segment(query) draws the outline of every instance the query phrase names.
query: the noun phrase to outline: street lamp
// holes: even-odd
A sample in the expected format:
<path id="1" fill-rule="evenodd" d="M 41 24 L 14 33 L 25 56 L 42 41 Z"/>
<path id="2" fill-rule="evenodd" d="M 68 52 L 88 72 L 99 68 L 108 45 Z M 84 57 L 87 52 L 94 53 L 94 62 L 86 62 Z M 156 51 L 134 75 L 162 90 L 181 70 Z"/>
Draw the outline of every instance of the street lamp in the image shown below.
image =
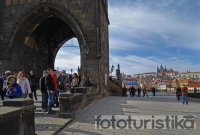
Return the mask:
<path id="1" fill-rule="evenodd" d="M 89 53 L 89 48 L 87 44 L 86 45 L 85 40 L 82 46 L 81 45 L 83 53 L 85 57 L 85 76 L 87 76 L 87 56 Z"/>

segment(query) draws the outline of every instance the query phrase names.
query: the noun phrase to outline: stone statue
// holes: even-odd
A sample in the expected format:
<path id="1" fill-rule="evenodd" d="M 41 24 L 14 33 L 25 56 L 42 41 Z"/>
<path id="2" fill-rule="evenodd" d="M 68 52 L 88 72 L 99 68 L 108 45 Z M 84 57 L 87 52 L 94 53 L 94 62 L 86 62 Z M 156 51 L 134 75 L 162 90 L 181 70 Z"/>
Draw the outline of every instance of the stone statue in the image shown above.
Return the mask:
<path id="1" fill-rule="evenodd" d="M 117 80 L 121 80 L 120 65 L 118 63 L 118 68 L 116 70 L 116 74 Z"/>

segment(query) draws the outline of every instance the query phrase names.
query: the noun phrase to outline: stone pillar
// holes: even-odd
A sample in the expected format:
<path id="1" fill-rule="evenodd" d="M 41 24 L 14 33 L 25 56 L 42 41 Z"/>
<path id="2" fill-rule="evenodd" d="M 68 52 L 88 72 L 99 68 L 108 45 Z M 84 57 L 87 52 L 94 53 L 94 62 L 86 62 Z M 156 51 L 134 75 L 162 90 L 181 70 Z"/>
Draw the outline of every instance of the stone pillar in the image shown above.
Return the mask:
<path id="1" fill-rule="evenodd" d="M 84 95 L 81 93 L 70 94 L 68 93 L 61 93 L 59 97 L 60 105 L 60 117 L 69 118 L 69 117 L 72 118 L 74 117 L 74 113 L 77 108 L 81 105 L 84 98 Z"/>
<path id="2" fill-rule="evenodd" d="M 0 110 L 0 134 L 5 135 L 23 135 L 22 132 L 23 132 L 21 120 L 21 115 L 22 109 L 18 108 L 10 107 L 1 107 Z"/>
<path id="3" fill-rule="evenodd" d="M 23 129 L 22 130 L 22 135 L 35 135 L 35 115 L 34 111 L 35 111 L 34 101 L 30 99 L 24 99 L 21 98 L 17 99 L 12 99 L 4 100 L 3 102 L 3 106 L 6 107 L 20 107 L 22 109 L 21 118 L 21 124 Z"/>

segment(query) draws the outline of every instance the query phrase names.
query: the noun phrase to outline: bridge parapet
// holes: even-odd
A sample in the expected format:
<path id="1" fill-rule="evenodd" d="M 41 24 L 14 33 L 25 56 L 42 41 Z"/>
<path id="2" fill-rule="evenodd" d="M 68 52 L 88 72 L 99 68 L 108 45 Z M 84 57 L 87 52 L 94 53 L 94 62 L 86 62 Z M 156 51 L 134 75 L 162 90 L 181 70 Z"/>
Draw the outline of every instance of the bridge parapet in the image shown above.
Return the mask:
<path id="1" fill-rule="evenodd" d="M 85 88 L 87 87 L 78 87 L 74 90 L 77 92 L 72 94 L 70 93 L 61 93 L 59 97 L 60 103 L 60 117 L 65 117 L 70 118 L 68 117 L 73 118 L 75 116 L 75 112 L 78 112 L 94 100 L 99 98 L 99 94 L 97 90 L 96 90 L 91 87 Z"/>
<path id="2" fill-rule="evenodd" d="M 34 112 L 35 108 L 33 104 L 34 103 L 33 100 L 27 99 L 9 99 L 4 101 L 3 102 L 3 106 L 5 106 L 0 109 L 0 129 L 1 133 L 3 133 L 7 135 L 35 135 L 35 122 L 34 120 L 35 116 Z"/>

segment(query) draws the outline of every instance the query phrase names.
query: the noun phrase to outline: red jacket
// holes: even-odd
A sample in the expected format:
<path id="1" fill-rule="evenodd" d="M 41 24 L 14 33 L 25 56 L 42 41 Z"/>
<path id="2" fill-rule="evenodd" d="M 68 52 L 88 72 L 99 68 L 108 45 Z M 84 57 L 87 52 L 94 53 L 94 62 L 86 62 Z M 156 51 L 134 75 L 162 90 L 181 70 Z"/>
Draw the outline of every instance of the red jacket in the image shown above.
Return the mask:
<path id="1" fill-rule="evenodd" d="M 58 90 L 57 79 L 57 75 L 54 73 L 52 73 L 51 76 L 56 90 Z"/>
<path id="2" fill-rule="evenodd" d="M 185 95 L 188 93 L 188 88 L 186 86 L 182 88 L 182 94 Z"/>

